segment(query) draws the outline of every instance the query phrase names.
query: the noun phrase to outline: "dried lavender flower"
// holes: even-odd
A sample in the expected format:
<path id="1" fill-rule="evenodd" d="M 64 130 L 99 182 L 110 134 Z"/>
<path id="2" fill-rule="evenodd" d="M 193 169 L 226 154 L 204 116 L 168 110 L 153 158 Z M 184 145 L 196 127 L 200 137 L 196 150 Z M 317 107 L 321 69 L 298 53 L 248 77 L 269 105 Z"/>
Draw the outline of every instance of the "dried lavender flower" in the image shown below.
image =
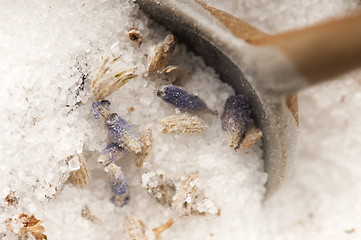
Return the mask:
<path id="1" fill-rule="evenodd" d="M 92 104 L 92 108 L 93 114 L 95 119 L 100 119 L 100 117 L 103 117 L 104 119 L 108 119 L 110 114 L 109 110 L 111 103 L 107 100 L 100 100 L 102 101 L 93 102 Z"/>
<path id="2" fill-rule="evenodd" d="M 196 116 L 191 115 L 186 113 L 182 114 L 180 114 L 167 117 L 161 120 L 162 132 L 165 133 L 173 133 L 190 134 L 199 133 L 203 132 L 206 127 L 206 126 L 203 120 Z"/>
<path id="3" fill-rule="evenodd" d="M 129 80 L 137 77 L 136 73 L 135 75 L 136 68 L 134 68 L 123 71 L 116 73 L 112 73 L 110 68 L 115 62 L 119 60 L 119 57 L 114 59 L 108 64 L 109 60 L 109 57 L 107 57 L 101 66 L 97 71 L 92 82 L 91 90 L 96 101 L 102 100 L 118 89 L 129 81 Z"/>
<path id="4" fill-rule="evenodd" d="M 250 109 L 246 98 L 242 95 L 238 95 L 236 96 L 232 96 L 227 99 L 225 103 L 223 112 L 221 118 L 222 129 L 225 131 L 227 141 L 230 147 L 234 148 L 238 147 L 244 135 L 247 131 L 250 118 Z"/>
<path id="5" fill-rule="evenodd" d="M 141 152 L 142 144 L 137 134 L 130 124 L 119 116 L 117 113 L 112 113 L 109 117 L 107 121 L 105 122 L 110 134 L 118 141 L 123 144 L 130 150 L 137 154 Z"/>
<path id="6" fill-rule="evenodd" d="M 108 178 L 110 187 L 114 195 L 113 195 L 112 199 L 111 199 L 114 204 L 121 207 L 128 203 L 129 199 L 129 193 L 128 186 L 124 173 L 120 167 L 113 163 L 111 163 L 107 166 L 106 170 L 108 173 Z"/>
<path id="7" fill-rule="evenodd" d="M 142 148 L 140 153 L 136 154 L 135 161 L 135 163 L 136 167 L 141 168 L 143 165 L 147 160 L 149 154 L 150 154 L 152 147 L 153 143 L 153 139 L 152 130 L 150 129 L 148 129 L 141 135 L 140 140 L 142 143 Z"/>
<path id="8" fill-rule="evenodd" d="M 154 54 L 148 59 L 148 64 L 147 71 L 149 74 L 153 74 L 163 69 L 169 61 L 170 57 L 175 45 L 175 39 L 174 35 L 167 35 L 165 39 L 161 42 L 157 44 L 154 50 Z"/>
<path id="9" fill-rule="evenodd" d="M 172 85 L 168 85 L 163 88 L 163 90 L 158 90 L 157 92 L 157 96 L 159 97 L 164 101 L 182 110 L 189 111 L 204 111 L 212 113 L 216 115 L 218 113 L 215 111 L 213 111 L 208 108 L 206 104 L 202 99 L 195 95 L 177 86 Z"/>
<path id="10" fill-rule="evenodd" d="M 142 41 L 142 35 L 140 31 L 136 28 L 132 28 L 128 30 L 128 35 L 130 40 L 134 42 L 141 43 Z"/>
<path id="11" fill-rule="evenodd" d="M 109 184 L 114 195 L 118 196 L 121 195 L 125 195 L 127 192 L 127 182 L 125 178 L 125 176 L 121 168 L 122 167 L 120 167 L 113 163 L 110 163 L 107 168 L 109 181 Z"/>
<path id="12" fill-rule="evenodd" d="M 124 224 L 124 231 L 128 237 L 129 240 L 145 240 L 149 239 L 146 237 L 146 227 L 144 223 L 140 220 L 133 217 L 127 217 Z"/>
<path id="13" fill-rule="evenodd" d="M 146 189 L 148 193 L 160 203 L 163 205 L 167 206 L 171 206 L 173 201 L 173 198 L 176 192 L 176 187 L 172 180 L 172 179 L 166 177 L 163 173 L 150 172 L 148 173 L 144 173 L 142 176 L 142 186 Z"/>
<path id="14" fill-rule="evenodd" d="M 128 152 L 126 148 L 122 145 L 118 143 L 114 142 L 112 142 L 102 151 L 100 156 L 98 159 L 98 163 L 102 165 L 102 166 L 106 166 L 125 156 Z"/>

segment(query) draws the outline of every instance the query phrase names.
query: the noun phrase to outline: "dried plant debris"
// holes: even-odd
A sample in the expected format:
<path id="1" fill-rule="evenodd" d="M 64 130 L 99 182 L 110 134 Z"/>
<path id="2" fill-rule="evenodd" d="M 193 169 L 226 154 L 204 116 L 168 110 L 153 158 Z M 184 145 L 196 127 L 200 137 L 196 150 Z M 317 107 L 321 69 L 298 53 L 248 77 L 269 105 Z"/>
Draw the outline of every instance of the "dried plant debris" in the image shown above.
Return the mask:
<path id="1" fill-rule="evenodd" d="M 112 191 L 114 195 L 113 201 L 119 205 L 121 206 L 125 204 L 128 200 L 129 199 L 128 194 L 129 196 L 128 189 L 128 185 L 123 171 L 121 167 L 113 163 L 110 163 L 107 168 L 109 184 Z"/>
<path id="2" fill-rule="evenodd" d="M 181 181 L 181 182 L 178 187 L 176 192 L 173 198 L 172 209 L 179 212 L 180 211 L 189 209 L 189 205 L 193 200 L 198 189 L 198 187 L 196 184 L 196 182 L 199 176 L 198 172 L 193 172 L 189 174 Z"/>
<path id="3" fill-rule="evenodd" d="M 10 218 L 7 225 L 8 229 L 13 232 L 20 237 L 25 237 L 29 235 L 27 234 L 31 234 L 36 240 L 46 240 L 47 238 L 45 234 L 43 234 L 45 231 L 44 227 L 41 224 L 42 222 L 34 217 L 34 215 L 29 216 L 29 215 L 23 213 L 18 216 L 18 217 L 14 219 Z"/>
<path id="4" fill-rule="evenodd" d="M 164 173 L 160 172 L 150 172 L 142 175 L 142 184 L 149 194 L 160 203 L 165 206 L 171 207 L 179 216 L 175 218 L 172 218 L 164 224 L 153 229 L 156 238 L 159 238 L 162 233 L 176 222 L 182 219 L 186 216 L 193 215 L 199 215 L 204 216 L 217 215 L 219 216 L 221 211 L 213 201 L 198 191 L 198 187 L 196 183 L 199 176 L 197 171 L 189 174 L 182 179 L 178 187 L 177 188 L 172 179 L 166 177 Z"/>
<path id="5" fill-rule="evenodd" d="M 128 152 L 126 148 L 121 144 L 114 142 L 112 142 L 102 151 L 98 159 L 98 163 L 103 166 L 107 166 L 111 163 L 113 163 L 119 159 L 123 158 Z"/>
<path id="6" fill-rule="evenodd" d="M 227 141 L 230 147 L 237 148 L 248 129 L 248 125 L 250 120 L 250 110 L 247 99 L 242 95 L 238 95 L 236 96 L 232 96 L 227 99 L 225 103 L 223 112 L 221 118 L 222 129 L 225 131 Z"/>
<path id="7" fill-rule="evenodd" d="M 165 173 L 157 172 L 151 172 L 147 173 L 142 174 L 142 186 L 146 189 L 148 193 L 160 203 L 163 205 L 167 206 L 171 206 L 173 202 L 173 198 L 176 192 L 176 187 L 172 180 L 173 179 L 168 178 L 163 174 Z"/>
<path id="8" fill-rule="evenodd" d="M 148 74 L 154 74 L 162 70 L 167 64 L 168 63 L 174 48 L 175 44 L 175 39 L 174 35 L 167 35 L 165 39 L 161 42 L 157 44 L 152 55 L 148 60 L 148 64 L 147 71 Z"/>
<path id="9" fill-rule="evenodd" d="M 240 143 L 238 147 L 235 148 L 236 151 L 243 150 L 248 148 L 257 142 L 262 136 L 262 131 L 259 129 L 255 127 L 252 127 L 251 129 L 247 131 L 244 137 Z"/>
<path id="10" fill-rule="evenodd" d="M 218 207 L 211 199 L 207 197 L 202 193 L 195 195 L 194 199 L 193 200 L 190 205 L 190 214 L 195 215 L 203 215 L 207 216 L 214 215 L 220 216 L 221 211 Z"/>
<path id="11" fill-rule="evenodd" d="M 119 142 L 123 144 L 131 151 L 132 151 L 137 154 L 141 152 L 142 148 L 142 143 L 138 135 L 130 124 L 122 118 L 117 114 L 115 113 L 111 113 L 113 114 L 110 114 L 109 118 L 105 123 L 108 129 L 110 134 Z"/>
<path id="12" fill-rule="evenodd" d="M 101 66 L 97 71 L 92 81 L 91 90 L 96 101 L 102 100 L 104 99 L 125 84 L 131 79 L 138 77 L 135 73 L 136 68 L 134 68 L 115 73 L 111 70 L 111 66 L 117 61 L 118 61 L 119 57 L 114 59 L 108 64 L 109 60 L 109 57 L 107 57 Z"/>
<path id="13" fill-rule="evenodd" d="M 110 113 L 109 109 L 111 104 L 108 100 L 100 100 L 102 101 L 93 102 L 92 105 L 92 111 L 95 119 L 100 119 L 101 117 L 106 120 L 107 119 L 109 118 Z"/>
<path id="14" fill-rule="evenodd" d="M 19 200 L 16 196 L 15 191 L 10 191 L 10 193 L 6 196 L 5 200 L 8 204 L 8 206 L 16 206 L 18 204 L 18 200 Z"/>
<path id="15" fill-rule="evenodd" d="M 141 153 L 136 154 L 135 160 L 135 164 L 137 168 L 141 168 L 146 161 L 151 151 L 153 143 L 153 137 L 152 130 L 150 129 L 148 129 L 141 135 L 140 140 L 142 143 Z"/>
<path id="16" fill-rule="evenodd" d="M 162 233 L 173 225 L 176 221 L 175 219 L 171 218 L 171 219 L 166 222 L 166 223 L 161 225 L 161 226 L 154 228 L 151 230 L 154 232 L 156 239 L 158 239 Z"/>
<path id="17" fill-rule="evenodd" d="M 87 165 L 86 160 L 83 154 L 81 153 L 76 155 L 78 156 L 71 156 L 69 160 L 68 159 L 68 164 L 70 168 L 74 168 L 74 170 L 70 172 L 69 181 L 76 186 L 81 187 L 83 187 L 87 185 L 89 180 L 89 174 Z"/>
<path id="18" fill-rule="evenodd" d="M 166 222 L 167 223 L 161 225 L 158 227 L 152 229 L 155 235 L 156 239 L 158 239 L 163 232 L 171 227 L 174 223 L 178 222 L 183 219 L 190 214 L 195 215 L 207 216 L 214 215 L 220 216 L 220 209 L 216 206 L 214 202 L 209 199 L 202 194 L 199 194 L 195 196 L 195 197 L 189 206 L 190 206 L 190 212 L 188 213 L 183 214 L 175 218 L 172 218 Z"/>
<path id="19" fill-rule="evenodd" d="M 165 67 L 158 73 L 164 74 L 162 73 L 168 74 L 176 70 L 180 70 L 180 68 L 176 66 L 170 65 Z"/>
<path id="20" fill-rule="evenodd" d="M 91 211 L 88 206 L 89 205 L 85 205 L 81 210 L 81 216 L 86 219 L 92 222 L 98 223 L 99 224 L 101 223 L 100 219 L 97 218 Z"/>
<path id="21" fill-rule="evenodd" d="M 220 215 L 220 210 L 212 200 L 207 197 L 201 192 L 199 192 L 198 187 L 196 183 L 199 176 L 198 172 L 196 171 L 185 176 L 177 187 L 172 179 L 165 176 L 165 174 L 161 172 L 154 172 L 144 173 L 142 176 L 142 185 L 153 198 L 163 205 L 170 207 L 181 216 L 186 216 L 191 214 L 200 215 Z"/>
<path id="22" fill-rule="evenodd" d="M 141 43 L 142 41 L 142 35 L 140 31 L 139 32 L 138 28 L 133 28 L 129 29 L 127 33 L 129 37 L 130 40 L 134 42 Z"/>
<path id="23" fill-rule="evenodd" d="M 161 120 L 162 132 L 165 133 L 172 133 L 187 134 L 191 134 L 200 133 L 204 131 L 206 127 L 206 125 L 204 121 L 200 118 L 196 116 L 185 113 L 181 114 L 179 114 L 167 117 Z"/>
<path id="24" fill-rule="evenodd" d="M 168 103 L 181 110 L 188 111 L 197 112 L 201 111 L 202 112 L 207 112 L 216 115 L 218 114 L 217 111 L 210 110 L 202 99 L 180 87 L 172 85 L 168 85 L 168 86 L 163 87 L 163 89 L 157 91 L 157 96 L 161 98 L 164 101 Z"/>
<path id="25" fill-rule="evenodd" d="M 124 231 L 127 236 L 129 240 L 146 240 L 148 239 L 146 235 L 146 227 L 144 223 L 140 220 L 133 217 L 128 217 L 125 219 L 124 230 Z"/>

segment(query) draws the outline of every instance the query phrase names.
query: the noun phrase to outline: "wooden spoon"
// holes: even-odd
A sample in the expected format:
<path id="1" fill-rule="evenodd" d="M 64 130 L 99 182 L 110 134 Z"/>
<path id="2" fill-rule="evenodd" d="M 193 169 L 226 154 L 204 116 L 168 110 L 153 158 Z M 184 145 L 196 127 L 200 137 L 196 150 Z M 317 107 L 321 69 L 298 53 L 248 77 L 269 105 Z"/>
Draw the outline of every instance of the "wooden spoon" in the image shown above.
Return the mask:
<path id="1" fill-rule="evenodd" d="M 266 184 L 266 197 L 271 196 L 285 180 L 292 170 L 293 162 L 296 156 L 298 128 L 298 109 L 296 92 L 307 86 L 325 81 L 361 66 L 361 13 L 305 28 L 274 35 L 270 35 L 239 19 L 225 12 L 207 5 L 197 0 L 136 0 L 142 10 L 174 33 L 180 41 L 184 43 L 197 54 L 220 75 L 221 79 L 229 84 L 235 89 L 236 93 L 245 95 L 249 101 L 255 123 L 262 129 L 263 157 L 265 170 L 268 174 L 268 180 Z"/>

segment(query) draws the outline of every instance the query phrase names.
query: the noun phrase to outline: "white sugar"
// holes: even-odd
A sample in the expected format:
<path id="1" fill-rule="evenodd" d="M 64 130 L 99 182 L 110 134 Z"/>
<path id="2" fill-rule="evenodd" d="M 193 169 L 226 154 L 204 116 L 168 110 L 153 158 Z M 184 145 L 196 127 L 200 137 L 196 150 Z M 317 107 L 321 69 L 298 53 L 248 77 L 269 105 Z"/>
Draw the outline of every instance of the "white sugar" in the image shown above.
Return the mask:
<path id="1" fill-rule="evenodd" d="M 147 18 L 133 1 L 41 1 L 3 1 L 0 11 L 0 69 L 2 84 L 0 91 L 2 97 L 0 121 L 2 159 L 0 165 L 0 212 L 0 239 L 18 239 L 6 226 L 8 218 L 15 218 L 22 213 L 33 214 L 41 221 L 48 239 L 125 239 L 123 225 L 127 215 L 140 219 L 147 227 L 146 236 L 154 240 L 153 229 L 178 216 L 171 208 L 162 205 L 152 198 L 142 186 L 142 182 L 155 187 L 159 182 L 151 180 L 154 175 L 161 172 L 178 182 L 190 172 L 199 171 L 197 184 L 208 198 L 197 204 L 197 210 L 215 214 L 221 209 L 220 216 L 189 216 L 177 222 L 162 234 L 161 239 L 359 239 L 361 224 L 359 209 L 361 195 L 356 183 L 361 181 L 359 162 L 360 111 L 359 72 L 345 77 L 346 81 L 320 86 L 300 94 L 300 104 L 302 115 L 300 156 L 294 177 L 275 197 L 263 205 L 264 185 L 268 176 L 263 172 L 262 151 L 259 145 L 237 154 L 227 146 L 218 117 L 207 114 L 200 114 L 208 126 L 203 133 L 191 135 L 161 134 L 159 120 L 181 112 L 157 98 L 155 92 L 168 82 L 156 76 L 145 76 L 147 57 L 168 32 Z M 154 134 L 153 151 L 141 170 L 134 166 L 134 156 L 130 154 L 119 162 L 129 183 L 130 195 L 129 203 L 121 208 L 111 202 L 112 194 L 107 181 L 107 174 L 97 163 L 97 157 L 110 141 L 102 120 L 94 120 L 91 111 L 92 96 L 90 89 L 91 79 L 106 57 L 114 58 L 120 56 L 114 67 L 118 72 L 136 67 L 137 76 L 107 98 L 111 103 L 111 111 L 116 112 L 130 122 L 139 134 L 151 127 Z M 358 1 L 263 1 L 219 1 L 207 0 L 207 2 L 226 10 L 268 32 L 276 32 L 309 24 L 342 14 L 356 7 Z M 207 67 L 200 58 L 187 51 L 186 46 L 177 44 L 174 59 L 181 69 L 183 87 L 196 93 L 205 100 L 209 108 L 221 111 L 226 98 L 234 93 L 231 87 L 221 82 L 213 70 Z M 89 182 L 85 188 L 75 187 L 68 180 L 70 172 L 81 168 L 76 154 L 84 153 L 90 175 Z M 130 41 L 126 32 L 136 26 L 142 35 L 142 44 Z M 12 205 L 4 199 L 13 191 L 19 203 Z M 96 220 L 82 216 L 83 209 Z"/>

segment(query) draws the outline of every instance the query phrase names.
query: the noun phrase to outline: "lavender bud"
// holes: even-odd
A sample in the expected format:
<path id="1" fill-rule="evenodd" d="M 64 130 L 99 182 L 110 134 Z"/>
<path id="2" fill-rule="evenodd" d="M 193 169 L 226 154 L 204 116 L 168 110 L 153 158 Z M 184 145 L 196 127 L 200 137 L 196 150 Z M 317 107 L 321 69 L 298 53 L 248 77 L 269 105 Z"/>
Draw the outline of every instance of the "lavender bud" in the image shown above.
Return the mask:
<path id="1" fill-rule="evenodd" d="M 248 129 L 248 125 L 250 118 L 250 111 L 248 103 L 246 98 L 242 95 L 238 95 L 236 96 L 232 96 L 227 99 L 225 103 L 223 112 L 221 118 L 222 129 L 225 131 L 227 140 L 229 146 L 233 148 L 237 148 Z"/>
<path id="2" fill-rule="evenodd" d="M 163 88 L 163 90 L 158 90 L 157 92 L 157 96 L 161 98 L 164 101 L 170 104 L 171 104 L 177 108 L 187 111 L 208 111 L 213 113 L 216 114 L 216 112 L 209 109 L 206 104 L 202 99 L 195 95 L 179 87 L 172 85 L 168 85 Z"/>
<path id="3" fill-rule="evenodd" d="M 140 152 L 141 150 L 142 144 L 139 137 L 135 131 L 129 123 L 123 119 L 117 114 L 115 113 L 111 113 L 113 114 L 110 114 L 109 118 L 106 122 L 106 126 L 107 126 L 110 133 L 116 140 L 122 143 L 130 150 L 136 153 L 136 154 Z"/>
<path id="4" fill-rule="evenodd" d="M 122 195 L 127 193 L 127 184 L 124 173 L 120 167 L 113 163 L 110 163 L 108 166 L 108 174 L 109 182 L 112 192 L 117 196 Z"/>

